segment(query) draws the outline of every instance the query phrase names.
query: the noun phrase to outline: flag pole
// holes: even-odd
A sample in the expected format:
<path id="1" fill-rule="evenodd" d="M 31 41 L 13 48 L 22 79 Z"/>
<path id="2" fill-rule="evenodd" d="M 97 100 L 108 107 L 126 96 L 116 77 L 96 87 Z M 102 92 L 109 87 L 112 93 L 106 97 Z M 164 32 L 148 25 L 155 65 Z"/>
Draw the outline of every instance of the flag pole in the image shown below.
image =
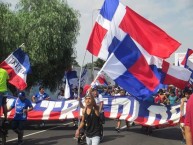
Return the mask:
<path id="1" fill-rule="evenodd" d="M 113 55 L 112 54 L 114 53 L 111 53 L 111 54 L 107 60 L 104 64 L 103 66 L 97 74 L 97 75 L 93 81 L 93 85 L 94 83 L 98 78 L 102 72 L 103 70 L 106 66 L 108 61 Z"/>
<path id="2" fill-rule="evenodd" d="M 80 107 L 81 109 L 80 104 L 81 99 L 80 96 L 80 89 L 81 83 L 80 85 L 81 81 L 82 70 L 84 63 L 86 54 L 87 50 L 88 49 L 86 49 L 83 60 L 81 67 L 81 68 L 79 76 L 78 89 L 78 102 L 79 100 L 78 107 L 78 127 L 80 124 Z"/>

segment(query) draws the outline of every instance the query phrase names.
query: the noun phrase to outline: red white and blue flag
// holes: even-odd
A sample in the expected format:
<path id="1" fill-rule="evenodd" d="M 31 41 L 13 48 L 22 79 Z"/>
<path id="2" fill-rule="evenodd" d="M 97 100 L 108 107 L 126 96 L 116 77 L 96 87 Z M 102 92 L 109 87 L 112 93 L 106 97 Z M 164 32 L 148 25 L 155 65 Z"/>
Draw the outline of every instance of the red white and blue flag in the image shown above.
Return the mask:
<path id="1" fill-rule="evenodd" d="M 86 80 L 88 71 L 87 69 L 87 65 L 86 64 L 82 72 L 80 79 L 80 86 L 82 87 L 86 84 Z M 79 80 L 78 81 L 79 83 Z"/>
<path id="2" fill-rule="evenodd" d="M 72 90 L 77 87 L 78 87 L 78 81 L 77 72 L 74 70 L 71 69 L 67 71 L 66 70 L 65 75 L 63 79 L 65 79 L 65 97 L 66 99 L 73 98 L 73 92 Z"/>
<path id="3" fill-rule="evenodd" d="M 186 68 L 192 72 L 190 79 L 190 82 L 192 85 L 193 81 L 193 62 L 188 58 L 193 54 L 193 50 L 192 49 L 188 49 L 186 54 L 181 64 Z"/>
<path id="4" fill-rule="evenodd" d="M 170 64 L 167 62 L 163 60 L 162 67 L 162 76 L 163 74 L 162 78 L 161 83 L 169 85 L 171 84 L 179 88 L 180 89 L 184 89 L 189 83 L 189 81 L 191 77 L 192 73 L 191 71 L 185 68 L 178 66 L 177 66 Z"/>
<path id="5" fill-rule="evenodd" d="M 100 13 L 97 19 L 90 37 L 89 41 L 87 45 L 87 50 L 94 55 L 104 60 L 106 60 L 110 54 L 114 51 L 118 44 L 123 40 L 126 35 L 129 35 L 133 39 L 139 44 L 150 54 L 164 59 L 169 57 L 181 44 L 175 40 L 162 30 L 158 27 L 138 14 L 128 7 L 120 3 L 119 0 L 105 0 L 105 1 L 100 11 Z"/>
<path id="6" fill-rule="evenodd" d="M 13 85 L 18 89 L 20 90 L 24 90 L 27 86 L 26 80 L 27 76 L 27 73 L 30 72 L 30 63 L 28 55 L 23 51 L 22 52 L 21 48 L 18 48 L 5 59 L 0 65 L 0 67 L 4 69 L 8 72 L 9 76 L 9 83 Z"/>
<path id="7" fill-rule="evenodd" d="M 87 48 L 91 53 L 105 60 L 107 60 L 101 71 L 103 71 L 110 77 L 120 86 L 126 90 L 131 94 L 136 97 L 140 99 L 144 99 L 152 95 L 157 92 L 163 82 L 165 84 L 172 84 L 182 89 L 188 81 L 190 76 L 190 72 L 186 69 L 182 68 L 179 74 L 174 71 L 180 68 L 175 68 L 171 65 L 162 59 L 168 58 L 179 46 L 181 44 L 166 34 L 165 32 L 155 25 L 139 15 L 135 12 L 129 8 L 123 5 L 117 0 L 105 0 L 96 23 L 92 32 Z M 168 78 L 170 79 L 168 83 Z"/>
<path id="8" fill-rule="evenodd" d="M 186 67 L 185 64 L 186 66 L 187 61 L 191 54 L 192 55 L 193 54 L 193 50 L 188 48 L 188 49 L 184 58 L 181 63 L 182 65 Z"/>
<path id="9" fill-rule="evenodd" d="M 108 81 L 107 83 L 105 76 L 106 75 L 100 74 L 98 78 L 97 77 L 97 81 L 98 81 L 100 85 L 104 85 L 107 86 L 108 85 Z"/>
<path id="10" fill-rule="evenodd" d="M 131 38 L 127 34 L 124 39 L 118 46 L 116 49 L 109 57 L 102 69 L 107 75 L 113 79 L 116 83 L 127 91 L 132 95 L 140 99 L 145 99 L 150 96 L 156 93 L 158 89 L 162 87 L 162 84 L 172 84 L 182 89 L 186 86 L 190 77 L 191 73 L 188 69 L 171 65 L 167 62 L 157 57 L 150 55 L 143 49 L 138 45 L 138 47 Z"/>

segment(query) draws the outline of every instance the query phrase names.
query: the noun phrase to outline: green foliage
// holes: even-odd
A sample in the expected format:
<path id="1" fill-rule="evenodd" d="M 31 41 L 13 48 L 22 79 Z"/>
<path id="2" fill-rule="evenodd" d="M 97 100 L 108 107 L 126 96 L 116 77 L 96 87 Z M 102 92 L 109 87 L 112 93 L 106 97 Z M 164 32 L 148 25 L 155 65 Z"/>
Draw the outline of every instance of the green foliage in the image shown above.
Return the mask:
<path id="1" fill-rule="evenodd" d="M 102 68 L 103 64 L 104 66 L 105 61 L 101 60 L 103 59 L 98 58 L 94 63 L 94 67 Z"/>
<path id="2" fill-rule="evenodd" d="M 78 35 L 79 27 L 80 27 L 78 19 L 79 13 L 71 8 L 60 0 L 21 0 L 17 6 L 15 13 L 9 11 L 8 7 L 4 7 L 7 12 L 5 20 L 9 21 L 17 21 L 15 28 L 19 29 L 12 32 L 8 31 L 10 28 L 3 34 L 0 33 L 1 38 L 8 38 L 7 43 L 8 46 L 5 48 L 16 48 L 16 44 L 20 44 L 25 43 L 25 48 L 22 49 L 29 55 L 32 68 L 32 74 L 28 75 L 28 79 L 27 79 L 29 87 L 36 84 L 41 82 L 44 86 L 54 90 L 57 86 L 58 82 L 60 82 L 64 74 L 64 71 L 75 62 L 72 56 L 74 52 L 74 46 L 76 42 L 76 36 Z M 10 39 L 9 35 L 13 34 L 11 33 L 15 33 L 14 38 Z M 11 20 L 11 15 L 15 20 Z M 0 30 L 3 28 L 0 26 Z M 15 43 L 12 43 L 13 39 Z M 7 16 L 9 13 L 10 17 Z"/>
<path id="3" fill-rule="evenodd" d="M 15 13 L 9 10 L 10 4 L 5 4 L 1 2 L 0 3 L 0 62 L 2 62 L 10 53 L 12 51 L 16 48 L 19 38 L 19 21 L 17 17 L 16 18 Z"/>

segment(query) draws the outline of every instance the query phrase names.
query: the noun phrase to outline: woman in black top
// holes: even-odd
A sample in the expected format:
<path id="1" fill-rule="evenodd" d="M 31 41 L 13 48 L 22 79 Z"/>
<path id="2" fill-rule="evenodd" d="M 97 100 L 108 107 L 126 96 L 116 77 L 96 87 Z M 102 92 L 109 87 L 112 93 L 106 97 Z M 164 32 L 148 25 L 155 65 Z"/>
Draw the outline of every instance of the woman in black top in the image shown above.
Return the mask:
<path id="1" fill-rule="evenodd" d="M 101 125 L 99 115 L 99 107 L 97 106 L 93 96 L 91 96 L 90 94 L 85 96 L 85 101 L 86 107 L 83 108 L 82 117 L 82 119 L 80 125 L 76 131 L 75 136 L 78 137 L 81 129 L 85 126 L 86 138 L 87 145 L 98 145 L 100 141 Z"/>

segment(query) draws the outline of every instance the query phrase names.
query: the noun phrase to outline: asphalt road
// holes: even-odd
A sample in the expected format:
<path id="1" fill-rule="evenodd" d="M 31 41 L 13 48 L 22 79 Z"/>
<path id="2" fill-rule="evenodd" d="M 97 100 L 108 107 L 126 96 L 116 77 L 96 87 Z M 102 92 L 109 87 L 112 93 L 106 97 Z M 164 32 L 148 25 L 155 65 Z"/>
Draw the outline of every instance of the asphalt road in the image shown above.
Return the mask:
<path id="1" fill-rule="evenodd" d="M 135 126 L 131 126 L 129 130 L 127 130 L 123 128 L 120 133 L 115 132 L 115 127 L 116 121 L 114 120 L 107 120 L 104 126 L 104 138 L 102 142 L 99 144 L 104 145 L 183 145 L 181 142 L 182 137 L 181 132 L 179 127 L 171 127 L 159 129 L 154 129 L 152 135 L 147 135 L 141 130 L 141 126 L 137 125 Z M 37 126 L 35 122 L 29 122 L 31 123 L 26 125 L 26 129 L 24 135 L 24 145 L 76 145 L 78 141 L 74 139 L 75 127 L 73 127 L 72 122 L 68 121 L 59 121 L 57 122 L 46 122 L 46 126 L 42 128 L 37 128 Z M 13 145 L 17 143 L 17 137 L 15 133 L 11 130 L 9 130 L 9 134 L 7 140 L 7 145 Z M 124 121 L 122 121 L 122 125 L 124 125 Z"/>

